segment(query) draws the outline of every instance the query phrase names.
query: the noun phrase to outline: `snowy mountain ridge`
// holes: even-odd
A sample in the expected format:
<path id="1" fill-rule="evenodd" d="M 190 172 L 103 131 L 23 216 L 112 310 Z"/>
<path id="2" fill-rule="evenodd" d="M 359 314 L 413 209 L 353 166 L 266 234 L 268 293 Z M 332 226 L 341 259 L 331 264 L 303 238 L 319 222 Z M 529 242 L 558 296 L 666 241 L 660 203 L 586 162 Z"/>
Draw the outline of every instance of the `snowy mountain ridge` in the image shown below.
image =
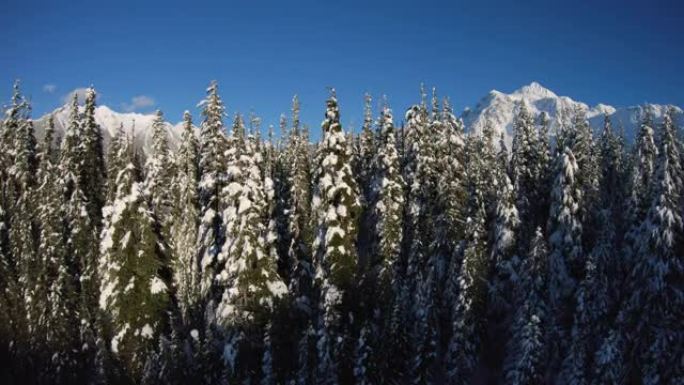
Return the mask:
<path id="1" fill-rule="evenodd" d="M 98 105 L 95 110 L 95 119 L 102 129 L 103 138 L 106 145 L 114 137 L 118 129 L 123 125 L 124 131 L 127 135 L 134 135 L 135 139 L 135 143 L 145 149 L 149 149 L 152 142 L 152 124 L 156 116 L 154 113 L 146 114 L 130 112 L 118 112 L 111 109 L 105 105 Z M 51 113 L 43 116 L 35 120 L 36 134 L 40 137 L 48 123 L 50 115 L 54 116 L 54 121 L 56 136 L 63 136 L 65 130 L 69 122 L 70 108 L 69 104 L 56 109 Z M 166 129 L 169 135 L 169 143 L 173 149 L 181 137 L 182 127 L 182 123 L 173 124 L 166 121 Z"/>
<path id="2" fill-rule="evenodd" d="M 517 110 L 517 104 L 524 100 L 530 111 L 536 116 L 542 112 L 547 112 L 552 123 L 551 132 L 558 127 L 561 117 L 568 120 L 576 107 L 585 108 L 591 126 L 597 131 L 601 130 L 604 115 L 610 116 L 614 127 L 619 130 L 621 126 L 629 143 L 633 140 L 646 109 L 650 108 L 658 123 L 670 105 L 648 104 L 616 108 L 612 106 L 600 103 L 593 107 L 565 96 L 560 96 L 535 81 L 508 94 L 495 90 L 491 91 L 479 101 L 474 108 L 466 108 L 461 115 L 467 131 L 480 132 L 486 121 L 489 120 L 493 126 L 497 136 L 503 132 L 507 141 L 510 145 L 513 133 L 512 123 Z M 117 112 L 104 105 L 96 107 L 95 116 L 97 123 L 102 127 L 105 143 L 108 143 L 122 123 L 127 134 L 135 133 L 135 142 L 146 150 L 151 144 L 151 127 L 155 114 Z M 69 106 L 65 105 L 53 111 L 57 135 L 62 135 L 68 123 Z M 169 142 L 173 148 L 181 136 L 181 123 L 166 123 L 170 139 Z M 50 113 L 35 120 L 37 133 L 39 137 L 47 123 Z M 684 114 L 681 108 L 676 107 L 675 121 L 682 123 Z"/>
<path id="3" fill-rule="evenodd" d="M 488 119 L 493 126 L 497 136 L 503 132 L 509 145 L 513 135 L 513 122 L 519 102 L 524 101 L 531 112 L 535 117 L 542 112 L 547 112 L 552 123 L 551 132 L 559 126 L 561 119 L 568 122 L 575 108 L 579 107 L 585 109 L 589 122 L 597 133 L 602 127 L 605 114 L 610 117 L 613 125 L 617 129 L 623 128 L 627 141 L 631 142 L 635 136 L 641 120 L 647 108 L 651 108 L 657 123 L 661 120 L 669 105 L 649 104 L 617 108 L 612 106 L 600 103 L 592 107 L 582 102 L 576 101 L 566 96 L 560 96 L 535 81 L 508 94 L 493 90 L 479 101 L 473 109 L 466 108 L 461 116 L 463 120 L 467 131 L 480 132 Z M 675 107 L 676 112 L 675 117 L 676 121 L 681 121 L 683 113 L 681 108 Z"/>

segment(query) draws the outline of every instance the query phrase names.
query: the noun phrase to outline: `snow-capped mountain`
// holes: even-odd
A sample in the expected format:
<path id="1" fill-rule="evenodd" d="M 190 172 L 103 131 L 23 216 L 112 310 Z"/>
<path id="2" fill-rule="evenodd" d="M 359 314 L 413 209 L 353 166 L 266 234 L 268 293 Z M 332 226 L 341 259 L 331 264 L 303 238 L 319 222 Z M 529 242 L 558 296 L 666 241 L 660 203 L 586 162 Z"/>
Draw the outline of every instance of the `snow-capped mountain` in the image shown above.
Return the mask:
<path id="1" fill-rule="evenodd" d="M 103 137 L 106 146 L 122 124 L 127 135 L 131 135 L 134 131 L 136 145 L 146 149 L 150 148 L 152 141 L 152 124 L 155 118 L 155 114 L 125 113 L 113 111 L 108 107 L 104 105 L 96 106 L 95 113 L 95 119 L 102 129 Z M 55 110 L 51 113 L 45 115 L 34 121 L 37 136 L 41 137 L 47 124 L 50 115 L 54 115 L 54 120 L 56 136 L 62 136 L 69 122 L 70 106 L 66 105 Z M 167 122 L 166 126 L 169 136 L 169 143 L 173 148 L 181 136 L 182 123 L 174 124 Z"/>
<path id="2" fill-rule="evenodd" d="M 560 116 L 569 119 L 575 107 L 579 106 L 586 109 L 589 122 L 597 132 L 602 128 L 604 115 L 610 116 L 615 129 L 623 128 L 627 140 L 632 142 L 646 108 L 651 108 L 658 123 L 669 106 L 653 104 L 617 108 L 606 104 L 598 104 L 593 107 L 565 96 L 559 96 L 535 81 L 509 94 L 493 90 L 480 100 L 474 108 L 466 108 L 461 116 L 467 131 L 479 132 L 487 119 L 491 122 L 498 137 L 501 132 L 505 133 L 506 141 L 510 144 L 513 132 L 512 125 L 518 103 L 524 100 L 530 110 L 535 116 L 542 112 L 546 112 L 552 121 L 552 130 L 559 125 Z M 135 143 L 147 150 L 151 144 L 151 127 L 155 114 L 127 113 L 117 112 L 104 105 L 96 107 L 95 116 L 97 123 L 102 127 L 105 144 L 113 137 L 119 127 L 123 122 L 124 129 L 129 135 L 135 129 Z M 57 135 L 62 135 L 68 122 L 70 106 L 66 105 L 53 111 Z M 170 145 L 174 147 L 181 135 L 181 123 L 174 124 L 166 122 Z M 49 114 L 35 120 L 36 133 L 40 137 L 48 120 Z M 680 124 L 684 123 L 684 114 L 681 108 L 675 106 L 676 112 L 675 120 Z"/>
<path id="3" fill-rule="evenodd" d="M 461 114 L 467 131 L 480 132 L 488 119 L 494 128 L 497 135 L 503 132 L 509 145 L 514 131 L 512 126 L 518 102 L 524 101 L 529 109 L 535 116 L 542 112 L 547 112 L 552 123 L 552 130 L 558 126 L 562 116 L 567 121 L 576 107 L 583 107 L 587 112 L 587 117 L 594 130 L 598 131 L 602 128 L 604 115 L 608 115 L 616 129 L 623 128 L 627 140 L 632 142 L 646 108 L 651 107 L 657 122 L 661 120 L 666 110 L 670 106 L 653 104 L 617 108 L 606 104 L 598 104 L 593 107 L 565 96 L 560 96 L 536 82 L 531 83 L 509 94 L 493 90 L 487 95 L 472 109 L 468 108 Z M 681 108 L 675 106 L 677 122 L 681 122 L 683 113 Z"/>

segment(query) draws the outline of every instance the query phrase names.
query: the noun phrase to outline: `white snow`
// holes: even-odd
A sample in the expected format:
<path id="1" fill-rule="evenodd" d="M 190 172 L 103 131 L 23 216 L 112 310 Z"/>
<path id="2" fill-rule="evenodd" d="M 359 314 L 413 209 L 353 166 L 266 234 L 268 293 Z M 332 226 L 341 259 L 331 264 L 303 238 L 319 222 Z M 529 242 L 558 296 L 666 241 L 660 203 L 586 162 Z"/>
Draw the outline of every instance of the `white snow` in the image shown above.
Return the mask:
<path id="1" fill-rule="evenodd" d="M 627 141 L 632 142 L 639 125 L 645 106 L 633 106 L 616 108 L 609 105 L 599 103 L 594 108 L 565 96 L 560 96 L 536 82 L 534 82 L 508 94 L 493 90 L 479 101 L 474 109 L 466 108 L 461 116 L 467 131 L 481 132 L 487 119 L 492 123 L 496 137 L 505 132 L 505 143 L 510 146 L 513 132 L 513 120 L 517 111 L 516 104 L 523 100 L 526 102 L 528 110 L 536 117 L 540 112 L 546 112 L 549 116 L 552 126 L 550 132 L 553 133 L 559 122 L 559 113 L 565 114 L 565 120 L 570 118 L 575 107 L 580 107 L 586 109 L 589 122 L 595 131 L 602 129 L 604 113 L 610 115 L 615 127 L 623 126 Z M 650 104 L 657 122 L 661 120 L 668 106 Z M 676 108 L 678 120 L 684 115 L 681 109 Z"/>
<path id="2" fill-rule="evenodd" d="M 127 332 L 129 328 L 129 324 L 125 324 L 123 328 L 112 338 L 111 343 L 111 350 L 114 354 L 118 353 L 119 344 L 121 340 Z"/>
<path id="3" fill-rule="evenodd" d="M 158 294 L 166 291 L 167 289 L 167 285 L 159 278 L 155 276 L 151 279 L 150 284 L 150 290 L 151 294 Z"/>
<path id="4" fill-rule="evenodd" d="M 269 290 L 275 298 L 276 297 L 281 297 L 288 293 L 287 292 L 288 290 L 286 286 L 282 281 L 278 280 L 274 281 L 271 281 L 267 282 L 267 285 Z"/>
<path id="5" fill-rule="evenodd" d="M 147 325 L 144 325 L 140 332 L 140 336 L 144 337 L 149 339 L 153 337 L 153 329 L 149 324 L 145 324 Z"/>

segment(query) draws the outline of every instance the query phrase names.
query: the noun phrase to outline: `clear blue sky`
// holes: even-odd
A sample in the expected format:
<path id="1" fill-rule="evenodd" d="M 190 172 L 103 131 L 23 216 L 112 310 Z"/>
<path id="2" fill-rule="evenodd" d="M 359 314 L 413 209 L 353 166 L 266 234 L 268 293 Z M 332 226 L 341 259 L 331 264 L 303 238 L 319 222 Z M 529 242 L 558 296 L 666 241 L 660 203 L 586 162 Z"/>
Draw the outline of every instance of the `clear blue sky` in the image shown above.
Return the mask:
<path id="1" fill-rule="evenodd" d="M 0 12 L 0 98 L 8 101 L 13 78 L 22 78 L 24 92 L 34 100 L 34 116 L 60 106 L 62 97 L 73 89 L 93 84 L 102 95 L 100 102 L 115 109 L 164 110 L 169 120 L 178 121 L 186 108 L 196 114 L 196 106 L 210 80 L 218 79 L 229 113 L 255 111 L 268 123 L 276 123 L 280 112 L 289 112 L 291 96 L 297 92 L 302 102 L 304 121 L 317 130 L 323 114 L 326 86 L 337 87 L 344 124 L 359 123 L 365 90 L 376 96 L 385 93 L 397 115 L 418 98 L 418 84 L 436 85 L 440 94 L 450 96 L 457 110 L 474 104 L 492 88 L 508 92 L 535 80 L 560 94 L 593 104 L 599 102 L 622 106 L 646 102 L 684 104 L 684 6 L 681 1 L 467 1 L 296 1 L 107 1 L 22 1 L 5 1 Z"/>

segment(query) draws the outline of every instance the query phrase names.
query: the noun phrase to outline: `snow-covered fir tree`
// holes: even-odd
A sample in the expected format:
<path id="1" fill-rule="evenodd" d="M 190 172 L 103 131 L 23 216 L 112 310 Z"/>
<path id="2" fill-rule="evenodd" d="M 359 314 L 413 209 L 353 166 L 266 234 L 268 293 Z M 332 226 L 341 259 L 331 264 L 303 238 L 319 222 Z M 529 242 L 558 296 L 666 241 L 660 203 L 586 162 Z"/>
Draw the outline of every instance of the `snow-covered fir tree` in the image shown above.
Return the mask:
<path id="1" fill-rule="evenodd" d="M 335 383 L 337 375 L 343 377 L 350 373 L 336 373 L 336 368 L 327 368 L 329 360 L 336 361 L 352 360 L 343 355 L 344 344 L 353 343 L 344 337 L 343 327 L 350 321 L 346 319 L 352 306 L 350 302 L 352 291 L 354 287 L 357 270 L 356 240 L 360 207 L 358 188 L 351 167 L 347 143 L 340 121 L 337 99 L 333 90 L 326 104 L 326 114 L 322 125 L 323 137 L 320 168 L 313 198 L 312 210 L 317 219 L 317 226 L 313 246 L 317 285 L 320 290 L 320 302 L 319 307 L 322 320 L 320 324 L 320 338 L 318 342 L 319 374 L 329 370 L 330 382 Z M 342 338 L 342 344 L 338 343 L 338 338 Z"/>
<path id="2" fill-rule="evenodd" d="M 103 137 L 100 126 L 95 119 L 96 97 L 96 92 L 93 87 L 89 87 L 86 91 L 84 105 L 83 117 L 81 127 L 83 155 L 81 177 L 82 190 L 85 195 L 87 200 L 88 212 L 92 219 L 93 225 L 100 229 L 102 215 L 101 211 L 104 204 L 106 181 L 106 169 L 105 165 Z"/>
<path id="3" fill-rule="evenodd" d="M 514 132 L 512 147 L 511 168 L 513 170 L 512 179 L 516 195 L 516 205 L 519 211 L 523 228 L 523 243 L 531 239 L 532 233 L 537 226 L 542 225 L 547 213 L 542 211 L 543 206 L 539 204 L 542 196 L 549 193 L 541 184 L 543 175 L 542 150 L 542 143 L 532 116 L 529 111 L 525 102 L 521 102 L 518 112 L 513 122 Z M 522 249 L 527 247 L 521 244 Z"/>
<path id="4" fill-rule="evenodd" d="M 469 196 L 466 223 L 466 236 L 462 262 L 458 278 L 452 277 L 457 280 L 457 293 L 452 303 L 451 320 L 451 334 L 446 357 L 447 376 L 450 383 L 459 384 L 469 384 L 479 360 L 481 336 L 487 300 L 486 279 L 489 267 L 489 260 L 487 256 L 486 199 L 485 195 L 487 179 L 485 173 L 492 171 L 487 169 L 486 136 L 475 140 L 479 145 L 479 150 L 471 154 L 467 170 Z"/>
<path id="5" fill-rule="evenodd" d="M 195 133 L 190 113 L 186 111 L 183 117 L 183 131 L 177 154 L 175 167 L 177 171 L 173 180 L 172 223 L 170 231 L 170 241 L 173 252 L 174 281 L 177 292 L 178 303 L 186 319 L 198 314 L 191 314 L 196 307 L 200 298 L 200 278 L 199 263 L 197 259 L 196 244 L 198 237 L 199 216 L 198 181 L 199 174 L 198 165 L 198 143 Z"/>
<path id="6" fill-rule="evenodd" d="M 201 278 L 200 285 L 202 295 L 206 301 L 210 301 L 220 299 L 220 294 L 212 290 L 219 270 L 217 258 L 224 241 L 224 231 L 222 223 L 222 203 L 220 198 L 224 183 L 226 140 L 224 136 L 224 128 L 223 121 L 225 110 L 223 103 L 218 93 L 218 85 L 213 81 L 207 89 L 207 96 L 203 103 L 203 114 L 204 119 L 200 127 L 199 142 L 199 172 L 200 176 L 199 187 L 200 217 L 200 226 L 198 232 L 198 250 Z"/>
<path id="7" fill-rule="evenodd" d="M 146 170 L 145 175 L 145 194 L 148 198 L 154 214 L 161 225 L 162 234 L 167 238 L 169 237 L 169 228 L 171 224 L 172 196 L 171 182 L 174 174 L 173 165 L 169 151 L 168 141 L 164 118 L 161 110 L 157 110 L 155 118 L 152 124 L 152 143 L 151 152 L 148 158 L 145 166 Z"/>
<path id="8" fill-rule="evenodd" d="M 554 365 L 560 360 L 565 348 L 574 309 L 572 298 L 582 272 L 581 268 L 584 264 L 582 242 L 582 227 L 580 219 L 579 206 L 582 199 L 582 192 L 577 178 L 578 166 L 574 154 L 570 148 L 566 147 L 556 158 L 555 180 L 551 196 L 551 206 L 548 225 L 549 237 L 548 289 L 549 305 L 555 318 L 551 322 L 554 328 L 551 332 L 555 349 L 552 350 Z"/>
<path id="9" fill-rule="evenodd" d="M 391 110 L 386 106 L 382 112 L 380 120 L 381 128 L 379 142 L 379 148 L 374 161 L 374 180 L 372 186 L 373 192 L 376 229 L 378 238 L 377 253 L 377 263 L 380 268 L 379 281 L 388 281 L 395 275 L 394 270 L 401 250 L 402 234 L 402 222 L 404 199 L 404 184 L 400 168 L 400 161 L 396 146 L 395 129 Z"/>
<path id="10" fill-rule="evenodd" d="M 268 241 L 264 219 L 269 217 L 264 213 L 268 209 L 259 164 L 262 156 L 253 137 L 245 138 L 243 132 L 234 132 L 235 163 L 230 164 L 228 168 L 228 177 L 230 181 L 225 187 L 222 193 L 222 199 L 226 207 L 223 213 L 226 240 L 218 257 L 220 269 L 217 277 L 218 285 L 224 289 L 217 310 L 216 318 L 218 323 L 226 326 L 251 321 L 263 322 L 275 300 L 286 294 L 286 287 L 276 272 L 276 261 L 268 252 Z"/>
<path id="11" fill-rule="evenodd" d="M 515 301 L 516 309 L 512 326 L 511 336 L 507 346 L 507 354 L 504 369 L 505 382 L 513 385 L 536 384 L 544 383 L 547 346 L 548 305 L 547 298 L 547 262 L 548 254 L 545 240 L 541 228 L 537 228 L 535 235 L 530 244 L 529 253 L 521 268 L 521 281 L 515 291 Z"/>
<path id="12" fill-rule="evenodd" d="M 601 223 L 599 241 L 597 245 L 588 255 L 586 259 L 584 277 L 579 285 L 575 295 L 576 304 L 570 336 L 570 344 L 563 361 L 559 378 L 562 383 L 571 384 L 588 384 L 591 377 L 591 354 L 597 350 L 596 342 L 598 336 L 606 332 L 609 306 L 608 300 L 609 290 L 606 269 L 613 262 L 611 257 L 614 232 L 612 224 L 608 219 L 608 210 L 604 210 L 600 213 Z"/>
<path id="13" fill-rule="evenodd" d="M 672 116 L 672 110 L 668 110 L 658 133 L 658 151 L 653 178 L 649 191 L 651 205 L 640 228 L 639 247 L 631 280 L 634 282 L 628 304 L 631 318 L 628 322 L 632 323 L 637 364 L 641 379 L 644 384 L 654 384 L 681 381 L 683 374 L 677 365 L 683 353 L 680 342 L 684 341 L 678 319 L 678 310 L 683 308 L 681 292 L 681 278 L 684 273 L 684 265 L 681 260 L 683 229 L 681 213 L 682 185 L 682 171 L 680 149 Z"/>
<path id="14" fill-rule="evenodd" d="M 99 307 L 110 315 L 110 322 L 108 326 L 109 346 L 111 350 L 133 376 L 141 376 L 148 356 L 152 353 L 160 333 L 168 327 L 167 313 L 170 303 L 170 277 L 165 275 L 163 266 L 169 262 L 164 253 L 168 250 L 161 242 L 158 226 L 145 198 L 143 183 L 136 180 L 134 166 L 131 158 L 130 143 L 126 142 L 120 152 L 120 156 L 124 157 L 126 166 L 120 171 L 117 180 L 117 194 L 113 204 L 104 208 L 104 228 L 100 245 L 99 271 L 101 276 Z"/>
<path id="15" fill-rule="evenodd" d="M 357 183 L 361 192 L 361 196 L 366 202 L 370 202 L 372 171 L 373 160 L 377 151 L 376 146 L 375 134 L 373 128 L 372 107 L 371 109 L 372 97 L 368 94 L 364 94 L 364 118 L 362 127 L 358 139 L 358 156 L 357 167 L 354 171 L 357 179 Z"/>
<path id="16" fill-rule="evenodd" d="M 497 312 L 509 308 L 513 299 L 512 295 L 519 277 L 519 259 L 517 252 L 518 233 L 520 224 L 519 214 L 515 202 L 515 195 L 514 188 L 508 176 L 500 167 L 497 171 L 498 178 L 501 182 L 501 187 L 497 194 L 494 222 L 494 231 L 491 248 L 492 273 L 490 291 L 491 309 Z"/>

